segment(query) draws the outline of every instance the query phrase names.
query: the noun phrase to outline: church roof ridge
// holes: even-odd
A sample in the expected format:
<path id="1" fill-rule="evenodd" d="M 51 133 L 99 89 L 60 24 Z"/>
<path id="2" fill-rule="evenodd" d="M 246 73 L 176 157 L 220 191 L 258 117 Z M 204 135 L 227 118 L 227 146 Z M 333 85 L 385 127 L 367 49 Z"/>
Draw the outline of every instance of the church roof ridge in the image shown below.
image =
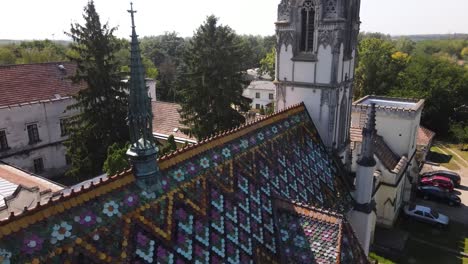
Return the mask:
<path id="1" fill-rule="evenodd" d="M 130 169 L 110 177 L 104 178 L 100 178 L 98 183 L 91 181 L 89 186 L 81 185 L 79 189 L 67 189 L 56 192 L 50 199 L 45 202 L 38 202 L 35 207 L 25 208 L 20 214 L 11 213 L 9 217 L 5 219 L 0 219 L 0 238 L 11 233 L 27 227 L 28 226 L 43 220 L 53 215 L 61 213 L 66 210 L 79 206 L 89 200 L 107 193 L 115 189 L 120 188 L 132 183 L 135 179 L 131 169 Z M 15 224 L 16 221 L 21 221 L 21 225 Z M 90 195 L 84 198 L 85 194 L 89 194 Z M 66 194 L 65 190 L 71 191 Z"/>
<path id="2" fill-rule="evenodd" d="M 163 156 L 158 159 L 161 170 L 175 165 L 200 153 L 215 147 L 239 137 L 266 124 L 276 122 L 277 120 L 287 118 L 290 114 L 294 114 L 306 108 L 303 102 L 299 104 L 293 105 L 280 111 L 274 113 L 263 117 L 251 122 L 241 125 L 230 130 L 222 131 L 215 134 L 208 138 L 201 140 L 197 144 L 190 145 Z"/>

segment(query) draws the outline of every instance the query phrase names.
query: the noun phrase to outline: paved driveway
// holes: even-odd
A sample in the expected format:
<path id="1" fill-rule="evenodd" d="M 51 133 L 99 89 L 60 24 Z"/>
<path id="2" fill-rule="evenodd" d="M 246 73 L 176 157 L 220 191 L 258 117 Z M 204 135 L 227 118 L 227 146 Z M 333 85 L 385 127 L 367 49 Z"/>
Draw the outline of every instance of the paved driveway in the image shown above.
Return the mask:
<path id="1" fill-rule="evenodd" d="M 437 202 L 430 201 L 426 201 L 422 199 L 416 199 L 416 203 L 429 206 L 448 216 L 451 220 L 459 222 L 468 225 L 468 177 L 467 168 L 463 168 L 461 171 L 457 171 L 461 176 L 461 186 L 454 190 L 460 197 L 462 201 L 462 205 L 458 207 L 451 207 L 446 204 Z M 446 168 L 435 166 L 425 165 L 422 172 L 425 172 L 435 170 L 446 170 Z"/>

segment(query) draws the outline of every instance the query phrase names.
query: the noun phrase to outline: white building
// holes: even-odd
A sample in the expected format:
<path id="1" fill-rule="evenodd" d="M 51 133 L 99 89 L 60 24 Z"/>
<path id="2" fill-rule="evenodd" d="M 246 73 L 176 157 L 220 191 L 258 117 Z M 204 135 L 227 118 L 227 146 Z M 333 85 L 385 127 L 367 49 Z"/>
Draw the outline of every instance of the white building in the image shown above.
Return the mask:
<path id="1" fill-rule="evenodd" d="M 15 167 L 11 166 L 0 161 L 0 219 L 8 218 L 13 213 L 18 214 L 24 211 L 25 207 L 31 208 L 36 206 L 38 202 L 44 204 L 50 200 L 56 192 L 63 190 L 64 186 L 33 174 L 27 172 Z"/>
<path id="2" fill-rule="evenodd" d="M 66 110 L 73 101 L 70 96 L 78 91 L 82 87 L 74 84 L 67 77 L 74 73 L 76 67 L 71 63 L 42 63 L 38 64 L 10 65 L 0 66 L 0 160 L 43 176 L 51 177 L 63 173 L 67 167 L 66 150 L 62 143 L 67 137 L 66 120 L 76 112 Z"/>
<path id="3" fill-rule="evenodd" d="M 351 129 L 352 167 L 352 171 L 357 172 L 357 160 L 359 160 L 362 149 L 362 130 L 368 119 L 367 114 L 373 102 L 376 106 L 376 135 L 373 142 L 376 164 L 373 178 L 373 198 L 376 204 L 377 224 L 387 227 L 392 227 L 397 218 L 403 202 L 409 201 L 411 193 L 412 183 L 417 181 L 419 170 L 418 162 L 416 161 L 417 143 L 417 136 L 420 125 L 421 114 L 424 106 L 424 100 L 394 98 L 375 96 L 366 96 L 353 104 Z"/>
<path id="4" fill-rule="evenodd" d="M 248 74 L 251 81 L 250 85 L 243 91 L 243 96 L 252 100 L 251 107 L 252 109 L 256 109 L 258 110 L 262 108 L 266 109 L 269 106 L 275 103 L 276 99 L 276 88 L 275 84 L 271 80 L 270 76 L 262 76 L 258 73 L 258 69 L 254 69 L 252 70 L 248 70 Z"/>
<path id="5" fill-rule="evenodd" d="M 299 103 L 304 102 L 310 115 L 315 123 L 326 146 L 340 156 L 343 162 L 349 165 L 349 128 L 353 89 L 353 83 L 357 42 L 360 21 L 359 16 L 360 0 L 334 1 L 306 0 L 282 0 L 278 8 L 278 22 L 276 22 L 277 40 L 276 74 L 275 78 L 277 86 L 277 109 L 280 110 Z"/>

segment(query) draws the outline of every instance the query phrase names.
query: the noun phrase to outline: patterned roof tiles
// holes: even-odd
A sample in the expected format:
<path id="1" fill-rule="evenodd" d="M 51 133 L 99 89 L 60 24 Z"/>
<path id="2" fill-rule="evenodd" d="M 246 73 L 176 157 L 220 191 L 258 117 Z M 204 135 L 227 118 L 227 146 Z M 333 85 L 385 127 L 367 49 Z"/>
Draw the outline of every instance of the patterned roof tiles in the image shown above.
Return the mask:
<path id="1" fill-rule="evenodd" d="M 0 223 L 0 254 L 13 262 L 52 263 L 63 263 L 67 261 L 82 263 L 279 263 L 285 257 L 280 236 L 280 217 L 285 203 L 299 202 L 304 205 L 301 211 L 313 228 L 303 227 L 307 232 L 320 228 L 320 234 L 308 243 L 319 242 L 309 253 L 319 261 L 314 263 L 338 263 L 342 256 L 355 255 L 357 244 L 346 248 L 334 240 L 328 242 L 328 237 L 341 239 L 343 228 L 337 225 L 342 219 L 341 215 L 320 210 L 310 210 L 310 206 L 343 213 L 351 209 L 353 201 L 342 175 L 337 172 L 336 161 L 328 155 L 304 106 L 299 105 L 265 119 L 219 135 L 166 157 L 160 159 L 162 191 L 157 193 L 150 193 L 139 189 L 131 172 L 108 178 L 68 194 L 63 194 L 49 203 Z"/>

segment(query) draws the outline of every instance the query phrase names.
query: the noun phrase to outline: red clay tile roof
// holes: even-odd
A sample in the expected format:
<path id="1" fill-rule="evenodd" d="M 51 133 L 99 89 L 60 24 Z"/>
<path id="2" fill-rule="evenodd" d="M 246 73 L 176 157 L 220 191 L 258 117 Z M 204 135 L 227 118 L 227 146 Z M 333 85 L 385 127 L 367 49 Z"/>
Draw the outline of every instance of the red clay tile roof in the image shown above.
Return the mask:
<path id="1" fill-rule="evenodd" d="M 63 98 L 77 93 L 82 86 L 74 84 L 67 77 L 73 75 L 76 69 L 76 64 L 69 62 L 52 62 L 50 63 L 25 64 L 15 65 L 6 65 L 0 66 L 0 106 L 6 106 L 32 102 L 43 100 L 58 99 L 55 95 L 59 95 Z M 60 70 L 58 65 L 63 65 L 66 70 Z"/>
<path id="2" fill-rule="evenodd" d="M 417 145 L 426 146 L 428 146 L 435 136 L 436 135 L 435 132 L 432 131 L 422 126 L 420 126 L 418 130 L 417 139 Z"/>
<path id="3" fill-rule="evenodd" d="M 379 159 L 382 163 L 388 170 L 393 171 L 399 163 L 401 159 L 398 155 L 394 153 L 381 136 L 377 135 L 374 143 L 374 147 L 375 153 Z M 362 128 L 351 127 L 350 132 L 351 142 L 362 142 Z"/>
<path id="4" fill-rule="evenodd" d="M 181 132 L 180 129 L 186 127 L 178 122 L 182 119 L 178 111 L 181 108 L 179 104 L 158 101 L 156 102 L 152 101 L 153 123 L 153 132 L 155 133 L 167 135 L 167 136 L 172 135 L 177 138 L 189 140 L 196 140 L 195 138 L 187 135 Z M 177 131 L 173 130 L 177 129 Z"/>
<path id="5" fill-rule="evenodd" d="M 57 184 L 53 182 L 43 178 L 26 172 L 6 164 L 0 162 L 0 178 L 10 182 L 17 185 L 21 185 L 25 187 L 30 188 L 38 187 L 42 191 L 50 190 L 54 192 L 62 190 L 64 187 Z"/>

